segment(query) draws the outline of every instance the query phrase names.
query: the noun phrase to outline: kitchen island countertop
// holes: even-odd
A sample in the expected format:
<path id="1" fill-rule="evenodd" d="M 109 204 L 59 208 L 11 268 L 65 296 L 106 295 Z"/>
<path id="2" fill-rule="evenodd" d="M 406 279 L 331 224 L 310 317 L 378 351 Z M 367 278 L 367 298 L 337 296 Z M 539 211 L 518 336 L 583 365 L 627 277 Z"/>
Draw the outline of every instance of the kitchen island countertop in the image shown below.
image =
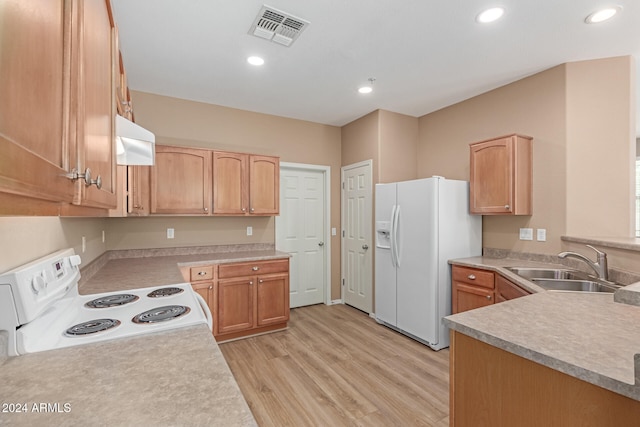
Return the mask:
<path id="1" fill-rule="evenodd" d="M 454 265 L 489 269 L 500 273 L 512 280 L 534 292 L 532 295 L 445 317 L 445 323 L 454 330 L 489 344 L 574 377 L 634 399 L 640 401 L 640 329 L 634 326 L 640 324 L 640 307 L 614 302 L 613 294 L 577 292 L 538 291 L 536 286 L 503 268 L 510 266 L 541 266 L 545 265 L 519 260 L 476 257 L 449 261 Z"/>

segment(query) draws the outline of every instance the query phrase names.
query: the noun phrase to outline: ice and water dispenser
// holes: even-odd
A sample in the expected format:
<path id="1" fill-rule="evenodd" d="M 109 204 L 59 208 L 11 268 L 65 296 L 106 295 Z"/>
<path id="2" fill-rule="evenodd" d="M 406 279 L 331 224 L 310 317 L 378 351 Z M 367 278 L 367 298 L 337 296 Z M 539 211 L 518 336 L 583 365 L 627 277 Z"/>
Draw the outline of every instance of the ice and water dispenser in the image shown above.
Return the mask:
<path id="1" fill-rule="evenodd" d="M 391 221 L 376 221 L 376 247 L 386 249 L 390 249 L 391 245 L 391 234 L 390 236 L 391 228 Z"/>

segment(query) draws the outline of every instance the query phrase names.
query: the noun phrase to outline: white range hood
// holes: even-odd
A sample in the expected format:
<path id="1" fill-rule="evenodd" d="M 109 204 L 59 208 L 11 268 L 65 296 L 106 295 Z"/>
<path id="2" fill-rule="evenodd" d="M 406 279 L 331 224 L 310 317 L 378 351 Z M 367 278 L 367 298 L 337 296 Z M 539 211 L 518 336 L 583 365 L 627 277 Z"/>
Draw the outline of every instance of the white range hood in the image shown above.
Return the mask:
<path id="1" fill-rule="evenodd" d="M 116 139 L 117 161 L 117 165 L 154 165 L 155 153 L 155 135 L 151 132 L 119 115 L 116 115 Z"/>

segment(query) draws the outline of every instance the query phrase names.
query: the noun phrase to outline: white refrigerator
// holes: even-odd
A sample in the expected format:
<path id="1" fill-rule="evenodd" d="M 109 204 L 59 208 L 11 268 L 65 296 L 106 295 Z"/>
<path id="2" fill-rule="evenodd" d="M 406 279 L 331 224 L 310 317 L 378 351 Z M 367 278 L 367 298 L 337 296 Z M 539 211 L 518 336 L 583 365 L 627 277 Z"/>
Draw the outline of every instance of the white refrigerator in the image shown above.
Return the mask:
<path id="1" fill-rule="evenodd" d="M 447 260 L 482 255 L 482 216 L 469 214 L 469 183 L 465 181 L 449 180 L 438 176 L 424 179 L 376 185 L 375 214 L 376 239 L 375 256 L 375 316 L 377 321 L 438 350 L 449 346 L 449 332 L 442 319 L 451 313 L 451 270 Z"/>

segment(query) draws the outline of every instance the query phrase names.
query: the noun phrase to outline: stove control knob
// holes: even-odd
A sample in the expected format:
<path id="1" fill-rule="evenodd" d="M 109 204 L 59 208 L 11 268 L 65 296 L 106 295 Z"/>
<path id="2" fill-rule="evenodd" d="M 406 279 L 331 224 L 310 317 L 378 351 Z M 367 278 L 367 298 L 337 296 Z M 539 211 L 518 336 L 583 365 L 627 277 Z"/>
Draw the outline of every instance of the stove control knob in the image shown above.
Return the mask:
<path id="1" fill-rule="evenodd" d="M 46 288 L 47 284 L 44 274 L 34 276 L 32 280 L 32 288 L 35 293 L 38 294 Z"/>

